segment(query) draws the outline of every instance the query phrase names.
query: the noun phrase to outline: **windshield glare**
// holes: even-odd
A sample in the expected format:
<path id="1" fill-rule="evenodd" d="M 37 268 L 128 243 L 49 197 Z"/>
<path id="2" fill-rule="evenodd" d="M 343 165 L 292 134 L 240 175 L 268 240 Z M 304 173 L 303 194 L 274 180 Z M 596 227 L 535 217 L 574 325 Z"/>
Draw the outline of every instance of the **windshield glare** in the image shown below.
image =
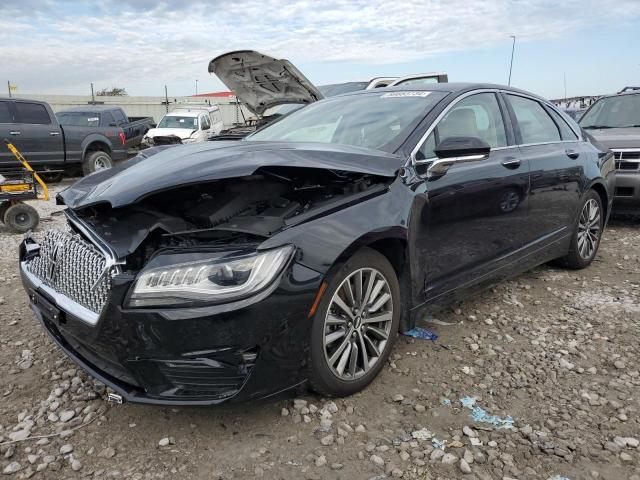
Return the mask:
<path id="1" fill-rule="evenodd" d="M 198 121 L 197 117 L 175 116 L 165 116 L 158 125 L 158 128 L 172 128 L 191 129 L 198 130 Z"/>
<path id="2" fill-rule="evenodd" d="M 339 97 L 314 103 L 287 116 L 248 137 L 246 141 L 272 141 L 333 143 L 389 151 L 391 146 L 402 140 L 443 96 L 441 92 L 414 91 L 416 92 L 394 91 Z"/>
<path id="3" fill-rule="evenodd" d="M 591 108 L 581 119 L 579 123 L 584 128 L 600 128 L 598 127 L 608 128 L 640 127 L 640 93 L 633 95 L 624 95 L 613 97 L 604 98 L 595 103 Z"/>
<path id="4" fill-rule="evenodd" d="M 325 97 L 330 97 L 362 90 L 365 90 L 369 83 L 370 82 L 344 82 L 346 83 L 335 84 L 331 84 L 319 86 L 318 89 Z"/>
<path id="5" fill-rule="evenodd" d="M 100 125 L 100 114 L 88 112 L 76 112 L 72 113 L 71 112 L 67 113 L 61 113 L 56 115 L 57 118 L 60 125 L 68 126 L 96 127 Z"/>

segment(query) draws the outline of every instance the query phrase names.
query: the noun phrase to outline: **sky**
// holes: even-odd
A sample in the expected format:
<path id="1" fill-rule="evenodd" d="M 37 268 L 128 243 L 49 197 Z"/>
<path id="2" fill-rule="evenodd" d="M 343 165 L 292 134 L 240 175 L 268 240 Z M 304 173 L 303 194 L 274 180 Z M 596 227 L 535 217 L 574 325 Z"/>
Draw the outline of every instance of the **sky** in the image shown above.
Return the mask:
<path id="1" fill-rule="evenodd" d="M 198 93 L 227 90 L 221 82 L 207 72 L 208 60 L 230 50 L 251 49 L 290 60 L 316 85 L 434 71 L 448 72 L 450 81 L 508 83 L 513 34 L 516 38 L 511 84 L 549 98 L 564 98 L 565 87 L 568 96 L 592 95 L 615 92 L 628 85 L 640 85 L 640 0 L 429 0 L 407 1 L 355 0 L 298 1 L 278 0 L 217 0 L 201 1 L 103 0 L 99 2 L 40 0 L 2 0 L 2 15 L 0 19 L 0 92 L 5 93 L 7 80 L 19 87 L 17 93 L 63 94 L 89 94 L 91 81 L 97 89 L 123 86 L 130 95 L 164 95 L 165 84 L 171 96 L 194 95 L 197 81 Z"/>

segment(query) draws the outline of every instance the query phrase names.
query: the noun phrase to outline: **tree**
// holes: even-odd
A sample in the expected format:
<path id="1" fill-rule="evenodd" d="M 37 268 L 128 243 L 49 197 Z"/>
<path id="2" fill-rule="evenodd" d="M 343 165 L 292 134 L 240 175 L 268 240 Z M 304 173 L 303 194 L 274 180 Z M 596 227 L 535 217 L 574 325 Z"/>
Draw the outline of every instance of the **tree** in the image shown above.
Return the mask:
<path id="1" fill-rule="evenodd" d="M 128 94 L 125 89 L 126 88 L 113 87 L 109 89 L 105 88 L 104 88 L 100 90 L 95 94 L 98 96 L 128 96 Z"/>

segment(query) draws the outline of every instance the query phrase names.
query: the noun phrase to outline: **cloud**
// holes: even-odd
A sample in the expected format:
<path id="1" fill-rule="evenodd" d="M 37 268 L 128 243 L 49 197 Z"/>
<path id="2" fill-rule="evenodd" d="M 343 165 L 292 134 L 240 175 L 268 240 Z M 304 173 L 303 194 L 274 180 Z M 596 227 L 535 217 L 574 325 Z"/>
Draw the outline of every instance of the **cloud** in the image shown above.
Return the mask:
<path id="1" fill-rule="evenodd" d="M 41 2 L 5 0 L 2 8 L 11 14 L 0 18 L 0 63 L 5 74 L 25 91 L 77 93 L 86 91 L 91 80 L 99 86 L 124 86 L 139 94 L 160 94 L 164 84 L 183 84 L 196 78 L 207 79 L 207 62 L 218 54 L 235 49 L 255 49 L 297 62 L 332 64 L 351 62 L 370 64 L 403 63 L 449 52 L 488 47 L 504 42 L 515 32 L 522 41 L 558 38 L 578 29 L 631 19 L 640 15 L 640 3 L 636 0 L 567 0 L 561 3 L 547 0 L 435 0 L 416 2 L 368 0 L 330 0 L 326 2 L 272 0 L 159 2 L 148 0 L 109 1 L 92 4 L 88 2 Z"/>

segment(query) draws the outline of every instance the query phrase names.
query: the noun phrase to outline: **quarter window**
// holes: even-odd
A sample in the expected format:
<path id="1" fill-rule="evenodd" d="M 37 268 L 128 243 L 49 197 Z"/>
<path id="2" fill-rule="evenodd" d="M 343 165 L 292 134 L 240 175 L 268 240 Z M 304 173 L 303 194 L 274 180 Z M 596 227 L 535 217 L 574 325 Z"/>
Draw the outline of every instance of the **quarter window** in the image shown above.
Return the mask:
<path id="1" fill-rule="evenodd" d="M 507 145 L 506 131 L 498 102 L 494 93 L 481 93 L 467 97 L 456 104 L 440 121 L 434 130 L 421 147 L 417 155 L 418 159 L 426 159 L 435 157 L 434 151 L 437 144 L 449 137 L 462 136 L 479 138 L 488 143 L 491 148 L 503 147 Z"/>
<path id="2" fill-rule="evenodd" d="M 21 102 L 14 103 L 19 120 L 19 123 L 28 124 L 50 124 L 51 120 L 45 107 L 41 104 Z"/>
<path id="3" fill-rule="evenodd" d="M 127 123 L 127 120 L 122 111 L 118 109 L 114 110 L 113 109 L 113 114 L 119 126 L 120 125 Z"/>
<path id="4" fill-rule="evenodd" d="M 556 142 L 561 140 L 560 132 L 555 123 L 540 103 L 534 100 L 514 95 L 507 95 L 512 106 L 520 131 L 522 144 L 530 144 Z"/>
<path id="5" fill-rule="evenodd" d="M 0 123 L 13 123 L 13 117 L 8 102 L 0 101 Z"/>
<path id="6" fill-rule="evenodd" d="M 556 111 L 549 109 L 551 115 L 560 129 L 561 136 L 563 140 L 577 140 L 578 138 L 574 131 L 570 128 L 566 121 Z"/>

